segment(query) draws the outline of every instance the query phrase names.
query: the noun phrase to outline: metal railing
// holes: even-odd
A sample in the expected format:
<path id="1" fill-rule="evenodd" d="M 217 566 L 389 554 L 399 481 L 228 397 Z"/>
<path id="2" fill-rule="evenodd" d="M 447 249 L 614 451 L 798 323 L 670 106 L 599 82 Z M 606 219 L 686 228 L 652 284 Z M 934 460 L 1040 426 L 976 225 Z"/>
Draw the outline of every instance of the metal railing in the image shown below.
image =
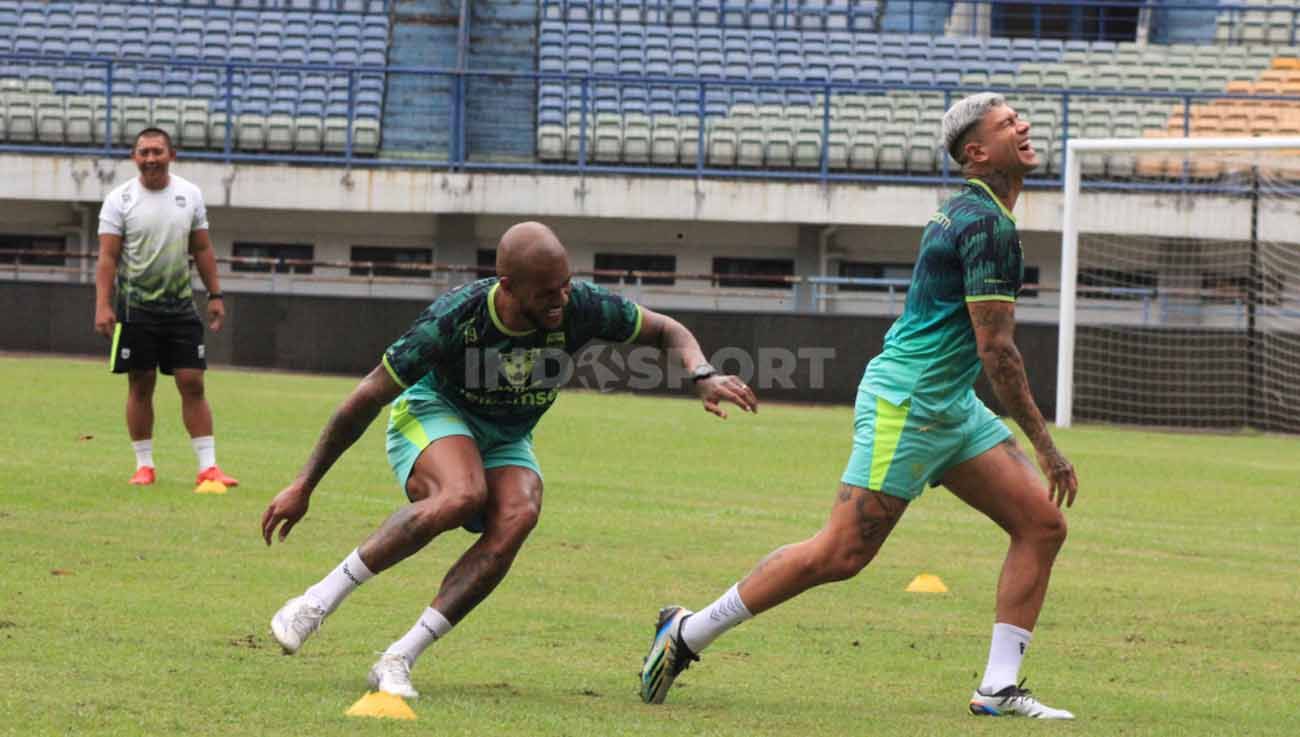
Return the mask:
<path id="1" fill-rule="evenodd" d="M 832 127 L 839 124 L 836 101 L 850 95 L 879 97 L 892 93 L 922 93 L 930 95 L 932 109 L 940 113 L 962 94 L 991 87 L 779 80 L 691 78 L 450 69 L 408 66 L 336 66 L 303 64 L 215 63 L 195 60 L 11 54 L 0 54 L 0 60 L 35 64 L 32 76 L 51 75 L 60 65 L 75 64 L 103 71 L 105 108 L 101 142 L 85 145 L 33 142 L 0 144 L 0 152 L 88 155 L 100 157 L 125 156 L 129 149 L 121 145 L 115 108 L 121 97 L 114 88 L 114 71 L 122 67 L 169 66 L 217 71 L 222 84 L 218 95 L 228 116 L 219 150 L 185 150 L 186 158 L 227 162 L 275 162 L 325 165 L 426 168 L 455 171 L 544 172 L 571 174 L 608 174 L 796 180 L 827 183 L 844 181 L 949 184 L 958 177 L 945 153 L 934 171 L 900 174 L 832 169 L 829 155 Z M 241 101 L 236 93 L 236 77 L 253 71 L 315 73 L 347 78 L 346 136 L 340 151 L 330 153 L 255 153 L 239 150 L 235 140 Z M 470 79 L 526 88 L 529 95 L 540 84 L 554 83 L 578 89 L 577 109 L 565 108 L 579 117 L 577 155 L 573 161 L 500 161 L 492 151 L 471 150 L 467 136 Z M 709 95 L 720 92 L 727 97 L 738 88 L 757 94 L 797 95 L 806 100 L 820 128 L 817 165 L 805 168 L 743 168 L 710 166 L 707 155 L 710 130 L 728 111 Z M 696 123 L 694 156 L 687 165 L 659 166 L 594 161 L 592 124 L 598 111 L 597 85 L 628 89 L 666 88 L 692 96 Z M 451 91 L 445 128 L 447 149 L 393 157 L 381 145 L 377 157 L 358 155 L 355 144 L 358 79 L 363 75 L 385 75 L 390 85 L 396 76 L 411 75 L 441 79 Z M 1300 105 L 1300 97 L 1284 95 L 1236 95 L 1223 92 L 1159 92 L 1128 89 L 992 88 L 1007 93 L 1014 106 L 1018 96 L 1031 95 L 1053 102 L 1060 131 L 1054 150 L 1069 140 L 1074 103 L 1101 100 L 1143 100 L 1167 103 L 1171 117 L 1180 109 L 1184 132 L 1190 134 L 1192 105 L 1232 99 L 1291 105 Z M 1176 181 L 1091 182 L 1089 186 L 1121 186 L 1140 189 L 1198 189 L 1223 192 L 1225 187 L 1198 183 L 1185 174 Z M 1029 179 L 1030 187 L 1060 186 L 1060 168 Z"/>
<path id="2" fill-rule="evenodd" d="M 1222 20 L 1227 37 L 1218 40 L 1234 43 L 1255 43 L 1246 29 L 1255 24 L 1275 25 L 1289 16 L 1292 28 L 1284 37 L 1268 38 L 1268 42 L 1296 43 L 1294 28 L 1300 5 L 1260 5 L 1212 0 L 1054 0 L 1050 3 L 1014 0 L 851 0 L 841 5 L 805 4 L 796 0 L 706 3 L 688 9 L 666 0 L 646 0 L 642 3 L 629 3 L 618 0 L 540 0 L 539 11 L 542 21 L 580 23 L 672 25 L 780 30 L 791 29 L 864 32 L 881 31 L 916 33 L 946 32 L 950 35 L 1008 35 L 1034 38 L 1133 41 L 1141 27 L 1148 39 L 1163 42 L 1182 39 L 1207 41 L 1215 38 Z"/>

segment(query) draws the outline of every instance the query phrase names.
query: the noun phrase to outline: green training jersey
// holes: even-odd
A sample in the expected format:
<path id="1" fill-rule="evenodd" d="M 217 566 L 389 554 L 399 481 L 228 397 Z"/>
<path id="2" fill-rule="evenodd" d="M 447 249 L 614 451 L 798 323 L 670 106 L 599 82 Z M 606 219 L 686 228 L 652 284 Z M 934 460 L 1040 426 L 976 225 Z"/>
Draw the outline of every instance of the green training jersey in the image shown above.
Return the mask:
<path id="1" fill-rule="evenodd" d="M 469 418 L 491 426 L 497 437 L 509 442 L 526 436 L 555 401 L 560 387 L 572 373 L 571 357 L 593 339 L 615 342 L 632 342 L 641 330 L 642 312 L 638 305 L 589 282 L 575 280 L 559 328 L 519 332 L 508 329 L 498 317 L 493 299 L 500 283 L 495 277 L 476 281 L 445 293 L 424 310 L 408 330 L 387 349 L 382 360 L 393 379 L 405 389 L 419 383 L 441 395 Z"/>
<path id="2" fill-rule="evenodd" d="M 883 351 L 868 364 L 860 387 L 899 405 L 910 399 L 914 408 L 933 414 L 940 414 L 967 395 L 982 369 L 966 303 L 993 300 L 1015 301 L 1023 281 L 1023 256 L 1014 218 L 983 181 L 971 179 L 960 192 L 948 200 L 926 225 L 903 312 L 886 334 Z"/>

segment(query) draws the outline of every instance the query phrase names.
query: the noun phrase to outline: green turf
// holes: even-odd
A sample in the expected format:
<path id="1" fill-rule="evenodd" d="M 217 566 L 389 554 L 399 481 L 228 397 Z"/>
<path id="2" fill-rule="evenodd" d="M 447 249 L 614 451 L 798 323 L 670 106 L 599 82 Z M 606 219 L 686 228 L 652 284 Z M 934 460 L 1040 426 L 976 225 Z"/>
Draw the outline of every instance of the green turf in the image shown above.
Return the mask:
<path id="1" fill-rule="evenodd" d="M 707 604 L 771 549 L 813 533 L 823 521 L 850 444 L 851 410 L 773 406 L 721 423 L 684 399 L 569 393 L 543 421 L 535 440 L 547 483 L 543 521 L 498 592 L 417 664 L 417 723 L 349 719 L 342 712 L 363 693 L 373 655 L 406 630 L 427 604 L 444 570 L 472 538 L 453 532 L 356 592 L 297 658 L 282 657 L 266 631 L 277 606 L 322 576 L 402 501 L 384 461 L 380 423 L 335 467 L 287 544 L 267 549 L 258 537 L 258 518 L 272 495 L 292 478 L 351 379 L 217 370 L 209 374 L 221 464 L 245 483 L 225 496 L 192 495 L 194 464 L 170 383 L 159 382 L 155 451 L 161 482 L 148 490 L 125 485 L 133 466 L 122 417 L 125 382 L 97 362 L 0 356 L 0 735 L 104 734 L 295 735 L 912 735 L 1064 733 L 1075 735 L 1295 735 L 1300 722 L 1299 455 L 1296 438 L 1145 433 L 1092 427 L 1057 434 L 1082 479 L 1070 531 L 1023 675 L 1047 703 L 1072 709 L 1081 719 L 1069 725 L 969 718 L 964 704 L 983 666 L 1004 539 L 994 526 L 941 489 L 928 491 L 909 511 L 878 559 L 856 580 L 812 591 L 725 636 L 677 684 L 664 707 L 646 707 L 635 696 L 637 669 L 661 603 Z M 907 594 L 905 584 L 920 571 L 941 575 L 951 594 Z"/>

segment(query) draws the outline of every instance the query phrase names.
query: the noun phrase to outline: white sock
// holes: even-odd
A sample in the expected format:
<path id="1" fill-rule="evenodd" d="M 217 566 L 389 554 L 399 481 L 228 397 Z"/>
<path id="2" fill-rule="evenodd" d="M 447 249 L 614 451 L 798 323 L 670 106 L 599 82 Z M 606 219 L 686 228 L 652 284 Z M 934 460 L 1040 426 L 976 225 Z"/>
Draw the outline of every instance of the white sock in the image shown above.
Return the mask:
<path id="1" fill-rule="evenodd" d="M 682 625 L 682 639 L 691 651 L 698 654 L 726 631 L 749 619 L 753 616 L 742 601 L 738 592 L 737 583 L 712 604 L 688 617 Z"/>
<path id="2" fill-rule="evenodd" d="M 384 654 L 398 654 L 403 656 L 409 665 L 413 665 L 422 652 L 437 640 L 446 635 L 454 627 L 441 613 L 429 606 L 416 623 L 402 638 L 390 645 Z"/>
<path id="3" fill-rule="evenodd" d="M 139 441 L 133 441 L 131 444 L 135 454 L 137 463 L 137 469 L 144 467 L 153 467 L 154 463 L 152 453 L 152 439 L 146 439 Z"/>
<path id="4" fill-rule="evenodd" d="M 1032 632 L 1010 624 L 996 623 L 993 628 L 988 663 L 979 690 L 986 694 L 993 694 L 1007 686 L 1017 684 L 1019 667 L 1032 639 Z"/>
<path id="5" fill-rule="evenodd" d="M 362 561 L 355 549 L 332 571 L 322 580 L 307 590 L 306 595 L 329 613 L 334 611 L 350 593 L 374 575 Z"/>
<path id="6" fill-rule="evenodd" d="M 215 444 L 214 436 L 210 436 L 193 437 L 191 441 L 192 446 L 198 458 L 198 470 L 201 471 L 216 465 Z"/>

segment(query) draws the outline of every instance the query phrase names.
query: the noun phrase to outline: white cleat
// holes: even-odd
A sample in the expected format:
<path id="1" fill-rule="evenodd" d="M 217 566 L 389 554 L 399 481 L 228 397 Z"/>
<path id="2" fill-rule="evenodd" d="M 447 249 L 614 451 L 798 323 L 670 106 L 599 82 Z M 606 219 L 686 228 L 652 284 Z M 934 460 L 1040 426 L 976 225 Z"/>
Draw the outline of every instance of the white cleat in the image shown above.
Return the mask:
<path id="1" fill-rule="evenodd" d="M 408 699 L 417 699 L 419 695 L 411 683 L 410 666 L 404 656 L 397 654 L 386 654 L 381 655 L 380 659 L 372 667 L 368 676 L 368 683 L 372 689 Z"/>
<path id="2" fill-rule="evenodd" d="M 309 637 L 318 630 L 327 613 L 324 609 L 316 605 L 304 595 L 289 600 L 274 616 L 271 622 L 272 633 L 286 654 L 292 655 L 298 651 Z"/>
<path id="3" fill-rule="evenodd" d="M 972 696 L 969 706 L 970 713 L 977 716 L 1022 716 L 1040 719 L 1052 719 L 1071 720 L 1075 718 L 1071 712 L 1046 706 L 1033 697 L 1028 689 L 1023 688 L 1024 680 L 1018 685 L 1010 685 L 993 694 L 986 694 L 977 689 Z"/>

